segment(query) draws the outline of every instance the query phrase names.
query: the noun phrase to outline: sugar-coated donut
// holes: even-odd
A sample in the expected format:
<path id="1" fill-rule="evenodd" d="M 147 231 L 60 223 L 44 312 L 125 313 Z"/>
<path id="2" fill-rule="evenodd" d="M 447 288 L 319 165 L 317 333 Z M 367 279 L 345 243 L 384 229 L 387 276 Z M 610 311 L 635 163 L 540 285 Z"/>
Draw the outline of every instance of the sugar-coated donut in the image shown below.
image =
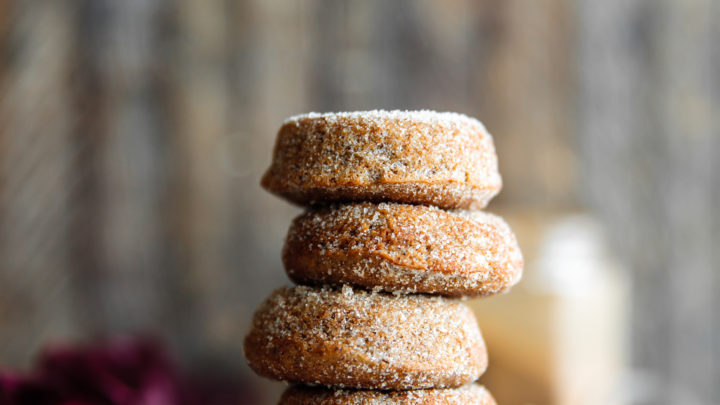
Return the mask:
<path id="1" fill-rule="evenodd" d="M 349 390 L 334 390 L 296 386 L 288 388 L 283 395 L 278 405 L 496 405 L 495 400 L 484 386 L 476 384 L 471 384 L 458 388 L 399 391 Z"/>
<path id="2" fill-rule="evenodd" d="M 344 286 L 339 288 L 298 286 L 276 290 L 263 304 L 254 316 L 251 328 L 244 345 L 246 359 L 253 370 L 262 376 L 294 383 L 361 389 L 398 390 L 457 387 L 476 380 L 487 368 L 487 352 L 473 312 L 457 300 L 418 295 L 399 296 L 383 293 L 375 293 Z"/>
<path id="3" fill-rule="evenodd" d="M 453 208 L 479 209 L 485 207 L 488 201 L 499 192 L 502 184 L 492 137 L 479 121 L 461 114 L 426 111 L 375 111 L 298 115 L 285 121 L 278 133 L 271 165 L 261 181 L 264 188 L 299 205 L 323 205 L 335 202 L 367 201 L 378 202 L 388 201 Z"/>
<path id="4" fill-rule="evenodd" d="M 361 203 L 329 207 L 307 212 L 295 218 L 289 230 L 283 251 L 283 263 L 290 278 L 300 284 L 350 284 L 366 288 L 397 292 L 413 292 L 459 296 L 490 295 L 505 291 L 518 282 L 522 274 L 523 259 L 515 237 L 508 225 L 498 216 L 479 211 L 447 211 L 433 207 L 390 203 Z"/>

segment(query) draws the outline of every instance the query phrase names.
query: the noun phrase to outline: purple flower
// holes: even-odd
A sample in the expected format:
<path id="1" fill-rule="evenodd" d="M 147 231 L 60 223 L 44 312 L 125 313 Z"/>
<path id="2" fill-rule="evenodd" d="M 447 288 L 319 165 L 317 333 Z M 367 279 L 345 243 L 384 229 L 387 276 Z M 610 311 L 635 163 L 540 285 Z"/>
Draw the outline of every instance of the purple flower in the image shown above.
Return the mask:
<path id="1" fill-rule="evenodd" d="M 0 405 L 201 405 L 251 404 L 251 397 L 237 389 L 238 384 L 216 385 L 210 386 L 182 376 L 159 345 L 149 340 L 139 339 L 117 339 L 100 345 L 79 347 L 56 347 L 48 349 L 41 355 L 35 370 L 27 375 L 0 373 Z"/>

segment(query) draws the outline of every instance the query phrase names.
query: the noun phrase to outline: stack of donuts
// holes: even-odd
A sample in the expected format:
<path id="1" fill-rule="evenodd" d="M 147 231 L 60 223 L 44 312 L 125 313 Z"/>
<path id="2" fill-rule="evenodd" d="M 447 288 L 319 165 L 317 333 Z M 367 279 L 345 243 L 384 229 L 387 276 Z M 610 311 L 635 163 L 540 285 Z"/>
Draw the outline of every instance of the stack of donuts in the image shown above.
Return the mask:
<path id="1" fill-rule="evenodd" d="M 425 111 L 369 111 L 319 114 L 313 113 L 288 118 L 278 132 L 272 163 L 262 180 L 264 189 L 307 208 L 291 225 L 281 255 L 287 274 L 298 286 L 274 291 L 256 312 L 244 348 L 248 363 L 259 375 L 292 383 L 283 395 L 280 405 L 303 404 L 328 405 L 357 404 L 495 404 L 487 389 L 475 383 L 488 366 L 485 344 L 472 311 L 460 301 L 462 297 L 487 296 L 506 291 L 521 279 L 523 260 L 514 235 L 502 218 L 480 211 L 502 188 L 493 141 L 481 122 L 460 114 Z"/>

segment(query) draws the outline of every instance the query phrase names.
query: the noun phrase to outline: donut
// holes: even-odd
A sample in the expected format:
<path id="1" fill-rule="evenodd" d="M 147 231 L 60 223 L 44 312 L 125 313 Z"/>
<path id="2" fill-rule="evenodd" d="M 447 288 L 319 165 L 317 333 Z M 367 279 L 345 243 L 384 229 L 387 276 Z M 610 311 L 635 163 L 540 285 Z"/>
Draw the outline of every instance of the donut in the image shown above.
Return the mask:
<path id="1" fill-rule="evenodd" d="M 495 400 L 484 386 L 476 384 L 470 384 L 459 388 L 398 391 L 351 390 L 332 390 L 299 386 L 290 387 L 284 393 L 278 405 L 496 405 Z"/>
<path id="2" fill-rule="evenodd" d="M 487 368 L 487 352 L 473 312 L 457 300 L 419 295 L 397 296 L 354 289 L 348 286 L 336 287 L 299 287 L 277 289 L 261 306 L 254 316 L 251 328 L 244 345 L 245 356 L 250 367 L 259 375 L 292 383 L 343 388 L 398 390 L 457 387 L 476 380 Z"/>
<path id="3" fill-rule="evenodd" d="M 429 111 L 377 111 L 329 113 L 311 113 L 292 117 L 285 121 L 278 132 L 271 165 L 262 178 L 261 185 L 269 191 L 299 205 L 326 205 L 331 203 L 364 201 L 375 202 L 395 202 L 438 206 L 444 208 L 481 209 L 499 192 L 502 184 L 492 137 L 479 121 L 461 114 Z"/>
<path id="4" fill-rule="evenodd" d="M 292 280 L 301 285 L 345 284 L 386 291 L 437 294 L 449 296 L 476 296 L 497 294 L 505 291 L 518 282 L 522 274 L 523 259 L 514 234 L 509 227 L 500 217 L 480 211 L 447 211 L 433 207 L 390 203 L 361 203 L 327 207 L 307 212 L 294 219 L 287 235 L 282 256 L 286 272 Z"/>

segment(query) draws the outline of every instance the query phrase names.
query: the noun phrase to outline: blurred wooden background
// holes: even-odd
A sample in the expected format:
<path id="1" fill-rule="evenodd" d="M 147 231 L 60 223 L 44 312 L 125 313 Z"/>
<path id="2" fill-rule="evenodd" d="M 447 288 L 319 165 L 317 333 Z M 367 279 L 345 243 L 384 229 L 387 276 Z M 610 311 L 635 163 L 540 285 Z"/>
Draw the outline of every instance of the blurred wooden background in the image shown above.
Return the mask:
<path id="1" fill-rule="evenodd" d="M 258 180 L 269 159 L 275 130 L 285 116 L 308 111 L 385 108 L 453 110 L 481 118 L 495 136 L 506 189 L 490 208 L 591 209 L 606 225 L 613 246 L 632 274 L 632 364 L 648 392 L 637 403 L 707 404 L 720 402 L 720 214 L 720 74 L 720 3 L 709 0 L 560 1 L 500 0 L 399 1 L 163 0 L 0 0 L 0 342 L 0 364 L 26 365 L 39 345 L 48 341 L 141 330 L 163 335 L 187 358 L 243 366 L 240 345 L 252 310 L 274 287 L 287 283 L 280 264 L 280 247 L 289 221 L 299 210 L 261 191 Z"/>

